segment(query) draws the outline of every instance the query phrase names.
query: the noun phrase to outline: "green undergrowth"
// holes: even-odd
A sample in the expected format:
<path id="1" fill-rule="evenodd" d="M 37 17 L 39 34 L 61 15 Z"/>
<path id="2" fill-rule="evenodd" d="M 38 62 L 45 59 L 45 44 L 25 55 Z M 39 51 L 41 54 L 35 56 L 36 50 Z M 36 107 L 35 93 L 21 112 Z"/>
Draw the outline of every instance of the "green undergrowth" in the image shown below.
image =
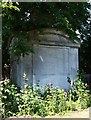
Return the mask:
<path id="1" fill-rule="evenodd" d="M 66 92 L 63 90 L 58 89 L 56 88 L 52 85 L 47 85 L 43 90 L 43 92 L 42 93 L 40 87 L 36 85 L 34 86 L 30 86 L 25 83 L 24 87 L 21 91 L 16 85 L 10 83 L 10 81 L 8 80 L 1 81 L 0 88 L 0 105 L 1 107 L 0 112 L 2 113 L 2 117 L 7 118 L 5 117 L 16 116 L 27 115 L 36 116 L 40 116 L 42 117 L 49 116 L 57 114 L 62 115 L 68 112 L 69 111 L 75 111 L 79 109 L 85 109 L 91 106 L 91 96 L 89 90 L 87 90 L 86 84 L 83 83 L 81 79 L 76 79 L 74 82 L 74 83 L 70 90 Z"/>

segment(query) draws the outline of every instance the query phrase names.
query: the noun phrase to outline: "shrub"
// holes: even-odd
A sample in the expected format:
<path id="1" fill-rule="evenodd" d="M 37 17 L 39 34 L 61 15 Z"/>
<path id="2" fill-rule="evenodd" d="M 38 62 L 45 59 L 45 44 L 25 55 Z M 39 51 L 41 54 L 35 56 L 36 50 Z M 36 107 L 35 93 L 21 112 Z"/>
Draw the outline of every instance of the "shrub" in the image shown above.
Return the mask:
<path id="1" fill-rule="evenodd" d="M 38 87 L 36 86 L 34 87 L 34 91 L 32 87 L 33 86 L 28 86 L 27 83 L 22 91 L 21 89 L 20 98 L 20 102 L 18 103 L 20 103 L 18 107 L 19 111 L 19 115 L 31 115 L 29 114 L 33 115 L 36 114 L 42 116 L 43 116 L 47 115 L 45 107 L 45 101 L 43 101 L 43 98 L 41 93 Z"/>
<path id="2" fill-rule="evenodd" d="M 9 80 L 5 80 L 1 82 L 0 87 L 0 94 L 1 98 L 0 100 L 0 104 L 2 107 L 1 111 L 0 112 L 2 112 L 2 117 L 7 117 L 17 115 L 35 115 L 42 116 L 53 115 L 57 113 L 58 114 L 63 114 L 68 111 L 70 110 L 73 111 L 79 109 L 84 109 L 91 106 L 91 95 L 87 89 L 86 90 L 86 85 L 80 80 L 82 79 L 76 79 L 70 91 L 66 92 L 63 90 L 62 90 L 56 88 L 52 85 L 48 85 L 44 88 L 42 92 L 41 91 L 40 87 L 38 85 L 30 86 L 27 85 L 25 81 L 24 89 L 20 90 L 16 85 L 12 84 L 11 84 Z"/>
<path id="3" fill-rule="evenodd" d="M 9 80 L 3 80 L 5 81 L 1 81 L 0 86 L 0 91 L 1 103 L 2 107 L 1 111 L 2 113 L 2 117 L 5 117 L 15 115 L 18 111 L 17 96 L 18 88 L 13 84 L 11 84 Z"/>
<path id="4" fill-rule="evenodd" d="M 78 108 L 83 109 L 87 108 L 88 106 L 89 99 L 90 93 L 89 95 L 89 90 L 87 90 L 87 86 L 81 79 L 77 78 L 74 82 L 73 86 L 72 86 L 70 91 L 69 94 L 69 99 L 71 96 L 71 100 L 75 102 L 77 102 Z"/>
<path id="5" fill-rule="evenodd" d="M 55 87 L 51 86 L 46 86 L 44 92 L 44 99 L 46 103 L 46 107 L 48 110 L 48 114 L 51 115 L 52 115 L 56 113 L 63 113 L 64 110 L 65 112 L 66 108 L 65 109 L 66 105 L 66 96 L 64 90 L 56 89 Z"/>

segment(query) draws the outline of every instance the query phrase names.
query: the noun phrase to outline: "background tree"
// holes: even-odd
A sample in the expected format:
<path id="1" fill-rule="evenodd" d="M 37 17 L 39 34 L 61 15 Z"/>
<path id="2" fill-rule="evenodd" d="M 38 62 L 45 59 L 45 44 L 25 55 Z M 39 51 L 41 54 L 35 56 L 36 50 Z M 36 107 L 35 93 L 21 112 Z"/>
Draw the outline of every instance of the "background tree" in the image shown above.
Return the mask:
<path id="1" fill-rule="evenodd" d="M 3 7 L 3 29 L 2 27 L 3 33 L 3 67 L 6 62 L 6 64 L 10 64 L 9 62 L 10 58 L 9 56 L 10 50 L 14 55 L 18 56 L 27 54 L 32 51 L 30 50 L 32 49 L 26 49 L 28 48 L 25 43 L 26 43 L 26 40 L 30 39 L 28 35 L 27 37 L 27 31 L 34 30 L 32 29 L 49 28 L 54 28 L 58 30 L 60 30 L 67 34 L 69 36 L 69 40 L 75 41 L 76 40 L 80 41 L 86 39 L 86 34 L 84 31 L 84 29 L 88 29 L 86 27 L 88 23 L 87 21 L 89 16 L 88 10 L 87 9 L 89 6 L 89 4 L 84 2 L 84 3 L 77 2 L 73 3 L 69 2 L 61 3 L 63 2 L 58 3 L 56 2 L 50 3 L 44 2 L 46 3 L 41 2 L 37 3 L 35 2 L 30 3 L 26 2 L 27 3 L 22 2 L 18 3 L 14 2 L 15 3 L 8 3 L 7 2 L 6 7 Z M 19 41 L 12 46 L 10 46 L 13 37 L 17 37 Z M 11 4 L 11 6 L 15 6 L 14 7 L 10 7 L 10 5 Z M 9 7 L 7 7 L 8 5 Z M 79 32 L 76 32 L 77 31 Z"/>
<path id="2" fill-rule="evenodd" d="M 83 35 L 82 34 L 82 39 L 83 41 L 80 48 L 80 68 L 84 70 L 85 73 L 90 74 L 91 74 L 91 61 L 90 63 L 91 59 L 91 52 L 90 54 L 91 49 L 91 2 L 88 7 L 89 9 L 88 8 L 90 16 L 90 17 L 89 17 L 85 26 L 84 31 L 85 36 Z"/>
<path id="3" fill-rule="evenodd" d="M 85 27 L 84 32 L 85 36 L 82 36 L 83 40 L 80 48 L 80 57 L 79 55 L 80 59 L 80 68 L 83 69 L 85 73 L 90 74 L 91 74 L 91 52 L 90 54 L 91 50 L 91 16 L 90 16 L 87 21 L 86 28 Z M 91 9 L 91 6 L 90 7 Z"/>

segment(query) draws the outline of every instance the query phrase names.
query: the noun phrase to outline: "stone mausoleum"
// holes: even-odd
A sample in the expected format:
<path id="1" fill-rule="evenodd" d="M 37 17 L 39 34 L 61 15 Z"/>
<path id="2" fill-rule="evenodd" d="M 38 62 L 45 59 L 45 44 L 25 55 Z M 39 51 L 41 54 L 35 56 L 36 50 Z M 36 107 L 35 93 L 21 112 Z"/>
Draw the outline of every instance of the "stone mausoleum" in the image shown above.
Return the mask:
<path id="1" fill-rule="evenodd" d="M 28 80 L 28 84 L 37 84 L 39 80 L 39 85 L 43 87 L 49 84 L 53 84 L 54 86 L 59 88 L 61 89 L 68 90 L 70 87 L 70 85 L 68 81 L 68 77 L 71 81 L 71 84 L 75 78 L 76 80 L 77 75 L 78 65 L 78 49 L 80 46 L 81 45 L 77 42 L 73 42 L 69 40 L 68 41 L 68 36 L 63 33 L 63 32 L 55 30 L 56 29 L 42 29 L 40 30 L 34 30 L 29 32 L 32 36 L 32 40 L 28 42 L 28 45 L 32 46 L 34 52 L 29 54 L 24 57 L 20 57 L 19 61 L 17 62 L 15 59 L 17 58 L 11 58 L 12 63 L 11 72 L 11 76 L 13 81 L 17 82 L 18 85 L 22 88 L 24 85 L 24 74 L 25 74 Z"/>

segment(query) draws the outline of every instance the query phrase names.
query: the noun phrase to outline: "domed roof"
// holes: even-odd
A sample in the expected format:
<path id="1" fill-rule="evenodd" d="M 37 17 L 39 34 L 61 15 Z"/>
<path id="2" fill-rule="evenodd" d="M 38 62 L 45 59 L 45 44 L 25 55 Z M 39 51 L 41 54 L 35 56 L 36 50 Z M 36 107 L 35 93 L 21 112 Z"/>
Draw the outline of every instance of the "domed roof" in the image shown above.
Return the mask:
<path id="1" fill-rule="evenodd" d="M 69 36 L 62 32 L 63 31 L 57 31 L 56 29 L 46 28 L 48 29 L 43 29 L 35 30 L 28 32 L 30 33 L 32 38 L 32 42 L 35 43 L 35 42 L 40 44 L 44 44 L 49 45 L 47 44 L 52 45 L 58 45 L 65 46 L 76 47 L 80 47 L 80 43 L 76 41 L 74 42 L 70 40 L 69 41 Z"/>

